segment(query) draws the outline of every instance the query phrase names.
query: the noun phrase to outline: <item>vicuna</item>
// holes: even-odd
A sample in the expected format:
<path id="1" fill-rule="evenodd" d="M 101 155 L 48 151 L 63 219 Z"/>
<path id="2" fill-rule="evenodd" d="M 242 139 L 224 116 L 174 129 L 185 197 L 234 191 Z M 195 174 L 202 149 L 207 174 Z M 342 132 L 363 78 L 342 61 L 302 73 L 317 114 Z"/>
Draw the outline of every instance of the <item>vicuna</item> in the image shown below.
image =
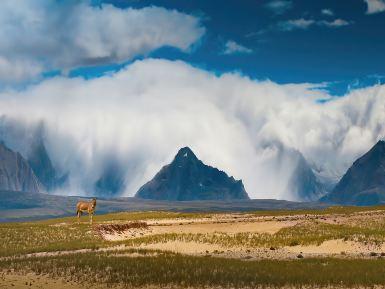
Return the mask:
<path id="1" fill-rule="evenodd" d="M 80 223 L 80 216 L 81 216 L 83 212 L 87 212 L 89 214 L 90 218 L 90 222 L 92 225 L 93 221 L 93 215 L 95 211 L 96 203 L 96 198 L 94 198 L 89 202 L 79 201 L 77 204 L 76 209 L 77 207 L 77 213 L 78 223 Z"/>

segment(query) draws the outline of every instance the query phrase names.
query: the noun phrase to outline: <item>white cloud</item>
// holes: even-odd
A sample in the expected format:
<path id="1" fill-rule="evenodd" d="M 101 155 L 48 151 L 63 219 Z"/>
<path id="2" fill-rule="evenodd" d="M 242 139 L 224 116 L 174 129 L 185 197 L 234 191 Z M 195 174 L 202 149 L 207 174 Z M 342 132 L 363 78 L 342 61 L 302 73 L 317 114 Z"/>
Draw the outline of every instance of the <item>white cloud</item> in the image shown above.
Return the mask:
<path id="1" fill-rule="evenodd" d="M 230 40 L 226 42 L 224 52 L 222 53 L 227 54 L 231 54 L 244 53 L 248 54 L 253 52 L 253 50 L 235 42 L 235 41 Z"/>
<path id="2" fill-rule="evenodd" d="M 339 27 L 346 26 L 351 24 L 351 22 L 341 19 L 336 19 L 332 21 L 319 21 L 318 24 L 320 25 L 324 25 L 330 27 Z"/>
<path id="3" fill-rule="evenodd" d="M 265 7 L 272 11 L 276 14 L 284 14 L 287 10 L 291 9 L 292 5 L 292 1 L 284 0 L 272 0 L 265 5 Z"/>
<path id="4" fill-rule="evenodd" d="M 67 71 L 75 67 L 122 62 L 140 55 L 145 55 L 157 48 L 164 46 L 172 46 L 187 51 L 205 32 L 198 18 L 172 10 L 155 7 L 149 7 L 141 9 L 122 9 L 106 4 L 99 7 L 90 6 L 84 1 L 60 1 L 40 0 L 36 1 L 26 0 L 15 1 L 11 0 L 2 0 L 0 4 L 0 59 L 0 82 L 20 81 L 37 75 L 43 70 L 57 69 Z M 15 63 L 8 74 L 9 63 Z"/>
<path id="5" fill-rule="evenodd" d="M 81 194 L 90 189 L 103 170 L 106 158 L 118 159 L 125 175 L 127 187 L 125 195 L 132 195 L 143 183 L 151 178 L 162 166 L 171 161 L 179 147 L 189 145 L 204 162 L 222 169 L 238 178 L 243 178 L 247 190 L 252 197 L 295 199 L 293 195 L 287 192 L 287 183 L 294 165 L 287 161 L 280 161 L 278 147 L 272 144 L 281 143 L 284 147 L 300 151 L 311 164 L 327 177 L 341 176 L 353 161 L 385 134 L 385 86 L 376 86 L 351 92 L 343 97 L 334 99 L 324 91 L 315 90 L 314 85 L 306 84 L 279 85 L 269 81 L 258 82 L 236 74 L 229 73 L 218 76 L 193 67 L 183 62 L 147 59 L 135 62 L 119 72 L 94 79 L 56 77 L 30 87 L 24 91 L 0 93 L 0 115 L 19 121 L 29 127 L 43 122 L 46 128 L 45 139 L 54 164 L 64 172 L 69 171 L 71 187 L 65 192 L 69 194 Z M 316 99 L 332 99 L 325 103 L 318 103 Z"/>
<path id="6" fill-rule="evenodd" d="M 321 12 L 323 15 L 332 16 L 334 15 L 334 12 L 330 9 L 322 9 Z"/>
<path id="7" fill-rule="evenodd" d="M 300 18 L 298 19 L 290 20 L 279 22 L 277 25 L 278 29 L 282 31 L 290 31 L 300 29 L 305 30 L 315 25 L 320 26 L 326 26 L 331 28 L 335 28 L 350 25 L 353 23 L 343 19 L 335 19 L 331 21 L 321 20 L 316 21 L 312 19 L 308 19 Z"/>
<path id="8" fill-rule="evenodd" d="M 385 1 L 383 0 L 363 0 L 365 1 L 367 5 L 367 9 L 366 13 L 369 14 L 373 14 L 383 12 L 385 11 Z"/>
<path id="9" fill-rule="evenodd" d="M 41 64 L 37 62 L 30 60 L 14 60 L 10 61 L 9 59 L 0 56 L 0 85 L 2 81 L 6 83 L 18 83 L 26 79 L 36 78 L 38 76 L 43 72 L 43 68 Z"/>
<path id="10" fill-rule="evenodd" d="M 314 20 L 310 19 L 298 18 L 300 19 L 296 19 L 279 22 L 278 25 L 279 29 L 283 30 L 284 31 L 291 31 L 297 29 L 306 29 L 310 27 L 312 25 L 316 23 Z"/>

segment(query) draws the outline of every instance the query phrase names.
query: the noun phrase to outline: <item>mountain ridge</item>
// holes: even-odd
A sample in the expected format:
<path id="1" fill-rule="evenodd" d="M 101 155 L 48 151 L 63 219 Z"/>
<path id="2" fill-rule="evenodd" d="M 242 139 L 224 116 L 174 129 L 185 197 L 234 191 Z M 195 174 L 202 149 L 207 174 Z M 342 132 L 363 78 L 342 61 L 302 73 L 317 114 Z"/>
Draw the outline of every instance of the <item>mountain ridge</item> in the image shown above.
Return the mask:
<path id="1" fill-rule="evenodd" d="M 381 203 L 385 203 L 385 141 L 379 140 L 369 151 L 354 161 L 351 167 L 346 172 L 334 188 L 333 191 L 322 198 L 320 200 L 324 202 L 335 203 L 346 205 L 373 205 Z"/>

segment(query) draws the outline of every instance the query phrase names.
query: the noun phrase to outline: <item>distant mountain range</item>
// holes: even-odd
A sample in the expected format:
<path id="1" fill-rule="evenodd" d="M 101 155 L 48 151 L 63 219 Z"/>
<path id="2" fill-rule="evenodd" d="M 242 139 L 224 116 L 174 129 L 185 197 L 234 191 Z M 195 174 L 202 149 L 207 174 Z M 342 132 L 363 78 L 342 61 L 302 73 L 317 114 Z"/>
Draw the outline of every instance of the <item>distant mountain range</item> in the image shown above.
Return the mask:
<path id="1" fill-rule="evenodd" d="M 275 144 L 278 154 L 277 158 L 279 167 L 286 169 L 289 163 L 293 167 L 289 168 L 290 173 L 287 185 L 287 190 L 297 201 L 314 201 L 320 199 L 321 202 L 346 205 L 370 205 L 385 203 L 385 141 L 379 141 L 365 154 L 354 162 L 336 185 L 332 189 L 317 176 L 309 164 L 300 152 Z M 204 164 L 189 147 L 180 149 L 171 163 L 165 166 L 147 183 L 138 190 L 136 197 L 146 199 L 176 201 L 201 200 L 247 200 L 249 197 L 241 180 L 236 180 L 224 172 Z M 12 150 L 0 141 L 0 190 L 14 192 L 21 191 L 34 193 L 47 192 L 63 187 L 68 179 L 68 175 L 59 175 L 54 166 L 42 139 L 37 139 L 30 147 L 29 153 L 25 158 L 19 153 Z M 118 165 L 111 163 L 102 173 L 94 185 L 94 194 L 100 197 L 112 198 L 120 195 L 125 189 L 124 173 Z"/>
<path id="2" fill-rule="evenodd" d="M 185 147 L 180 149 L 172 162 L 164 167 L 157 173 L 153 179 L 141 187 L 135 196 L 139 198 L 162 200 L 176 200 L 180 201 L 195 200 L 220 200 L 243 199 L 250 199 L 245 190 L 241 180 L 236 180 L 232 177 L 230 177 L 224 172 L 210 166 L 205 165 L 202 161 L 199 160 L 190 148 Z"/>
<path id="3" fill-rule="evenodd" d="M 334 203 L 346 205 L 372 205 L 381 203 L 385 203 L 385 141 L 379 141 L 365 154 L 354 162 L 352 166 L 348 170 L 335 187 L 332 192 L 321 198 L 321 201 L 330 203 Z"/>

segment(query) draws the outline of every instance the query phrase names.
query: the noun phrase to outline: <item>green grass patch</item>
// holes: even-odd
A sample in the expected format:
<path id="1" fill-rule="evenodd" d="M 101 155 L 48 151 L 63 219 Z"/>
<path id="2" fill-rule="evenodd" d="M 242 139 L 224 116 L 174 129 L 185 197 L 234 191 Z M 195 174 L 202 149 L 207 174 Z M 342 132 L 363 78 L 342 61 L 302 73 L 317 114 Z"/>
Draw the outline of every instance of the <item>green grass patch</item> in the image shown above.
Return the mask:
<path id="1" fill-rule="evenodd" d="M 108 242 L 104 241 L 98 236 L 95 233 L 90 226 L 85 224 L 65 226 L 52 226 L 35 223 L 14 223 L 10 224 L 0 224 L 0 256 L 7 256 L 46 251 L 73 250 L 85 248 L 96 248 L 102 246 L 109 246 Z"/>

